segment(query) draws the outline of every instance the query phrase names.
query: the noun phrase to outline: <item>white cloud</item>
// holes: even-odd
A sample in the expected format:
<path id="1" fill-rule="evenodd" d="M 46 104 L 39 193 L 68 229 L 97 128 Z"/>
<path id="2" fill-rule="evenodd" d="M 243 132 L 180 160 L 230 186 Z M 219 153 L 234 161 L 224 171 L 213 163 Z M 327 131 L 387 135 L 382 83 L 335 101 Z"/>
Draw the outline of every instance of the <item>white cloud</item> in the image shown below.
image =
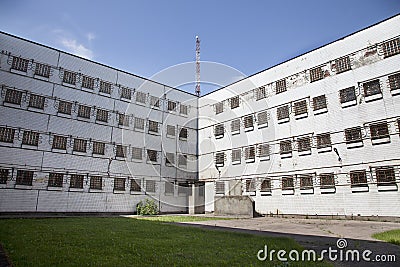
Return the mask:
<path id="1" fill-rule="evenodd" d="M 95 39 L 96 37 L 94 33 L 89 32 L 86 36 L 89 42 Z"/>
<path id="2" fill-rule="evenodd" d="M 93 51 L 87 48 L 83 45 L 78 43 L 76 40 L 72 39 L 61 38 L 61 44 L 69 51 L 73 54 L 88 59 L 92 59 L 93 57 Z"/>

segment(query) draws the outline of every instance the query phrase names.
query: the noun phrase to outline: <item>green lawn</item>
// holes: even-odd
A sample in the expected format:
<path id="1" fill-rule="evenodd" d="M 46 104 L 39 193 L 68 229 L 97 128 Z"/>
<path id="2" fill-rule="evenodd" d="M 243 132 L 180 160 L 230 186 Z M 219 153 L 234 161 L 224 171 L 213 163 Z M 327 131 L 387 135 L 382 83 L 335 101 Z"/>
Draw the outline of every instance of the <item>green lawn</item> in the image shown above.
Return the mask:
<path id="1" fill-rule="evenodd" d="M 0 240 L 15 266 L 162 266 L 263 266 L 270 265 L 276 266 L 280 262 L 259 262 L 255 254 L 267 244 L 269 249 L 301 250 L 300 246 L 293 240 L 285 238 L 269 238 L 253 235 L 209 230 L 175 225 L 163 222 L 133 219 L 132 218 L 63 218 L 41 219 L 0 219 Z M 289 266 L 305 266 L 304 262 L 298 262 Z M 308 266 L 316 266 L 317 263 L 308 263 Z M 326 263 L 318 263 L 319 266 L 326 266 Z"/>
<path id="2" fill-rule="evenodd" d="M 371 237 L 381 240 L 398 245 L 400 245 L 400 229 L 396 229 L 398 230 L 392 230 L 375 234 Z"/>

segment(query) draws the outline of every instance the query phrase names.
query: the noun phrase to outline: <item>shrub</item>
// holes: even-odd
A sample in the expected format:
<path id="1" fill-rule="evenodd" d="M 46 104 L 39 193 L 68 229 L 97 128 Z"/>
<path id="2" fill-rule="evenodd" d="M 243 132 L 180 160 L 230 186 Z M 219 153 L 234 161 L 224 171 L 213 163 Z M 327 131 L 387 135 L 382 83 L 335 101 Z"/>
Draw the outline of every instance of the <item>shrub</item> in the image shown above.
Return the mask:
<path id="1" fill-rule="evenodd" d="M 147 199 L 140 201 L 137 205 L 137 214 L 140 215 L 154 215 L 158 214 L 158 207 L 155 201 L 151 199 L 147 198 Z"/>

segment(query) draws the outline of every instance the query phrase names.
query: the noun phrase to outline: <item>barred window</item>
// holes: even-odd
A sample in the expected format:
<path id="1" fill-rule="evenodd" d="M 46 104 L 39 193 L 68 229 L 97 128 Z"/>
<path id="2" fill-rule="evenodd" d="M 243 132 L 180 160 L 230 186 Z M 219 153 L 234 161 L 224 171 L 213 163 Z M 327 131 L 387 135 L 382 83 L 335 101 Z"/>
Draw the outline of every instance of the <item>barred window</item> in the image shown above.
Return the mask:
<path id="1" fill-rule="evenodd" d="M 108 111 L 106 110 L 101 109 L 97 109 L 96 120 L 99 121 L 104 122 L 108 122 Z"/>
<path id="2" fill-rule="evenodd" d="M 137 147 L 133 147 L 132 150 L 132 159 L 138 160 L 142 160 L 143 150 L 142 148 Z"/>
<path id="3" fill-rule="evenodd" d="M 139 179 L 131 179 L 130 191 L 137 192 L 141 192 L 141 180 Z"/>
<path id="4" fill-rule="evenodd" d="M 378 94 L 382 93 L 381 92 L 380 84 L 379 79 L 377 79 L 363 84 L 364 94 L 366 97 Z"/>
<path id="5" fill-rule="evenodd" d="M 385 59 L 386 58 L 400 53 L 400 43 L 399 38 L 396 38 L 396 39 L 384 42 L 382 45 L 383 50 L 384 54 Z"/>
<path id="6" fill-rule="evenodd" d="M 22 92 L 20 91 L 15 90 L 11 89 L 7 89 L 5 97 L 4 102 L 14 104 L 20 105 L 21 103 L 22 96 Z"/>
<path id="7" fill-rule="evenodd" d="M 15 129 L 4 127 L 0 127 L 0 142 L 11 143 L 13 143 L 15 134 Z"/>
<path id="8" fill-rule="evenodd" d="M 320 134 L 316 136 L 317 140 L 317 148 L 321 148 L 330 147 L 331 145 L 331 137 L 329 133 L 323 133 L 325 134 Z"/>
<path id="9" fill-rule="evenodd" d="M 181 166 L 187 166 L 187 155 L 182 155 L 182 154 L 178 156 L 178 165 Z"/>
<path id="10" fill-rule="evenodd" d="M 218 114 L 223 112 L 224 110 L 223 102 L 218 102 L 220 103 L 216 103 L 215 106 L 215 113 Z"/>
<path id="11" fill-rule="evenodd" d="M 289 176 L 285 177 L 282 177 L 282 190 L 293 190 L 294 188 L 294 181 L 293 177 Z"/>
<path id="12" fill-rule="evenodd" d="M 323 71 L 321 67 L 315 67 L 317 68 L 310 69 L 310 81 L 312 82 L 317 81 L 323 79 Z"/>
<path id="13" fill-rule="evenodd" d="M 83 75 L 82 80 L 82 87 L 85 88 L 90 89 L 94 89 L 94 84 L 95 80 L 94 78 Z"/>
<path id="14" fill-rule="evenodd" d="M 75 138 L 74 140 L 73 151 L 80 152 L 84 152 L 84 153 L 86 152 L 87 144 L 87 140 Z"/>
<path id="15" fill-rule="evenodd" d="M 366 171 L 364 170 L 361 170 L 357 171 L 351 171 L 350 174 L 351 186 L 367 186 L 367 182 Z"/>
<path id="16" fill-rule="evenodd" d="M 270 178 L 266 178 L 262 180 L 260 188 L 260 192 L 271 192 L 272 187 L 271 184 L 271 180 Z"/>
<path id="17" fill-rule="evenodd" d="M 175 164 L 175 155 L 176 154 L 172 153 L 167 152 L 166 155 L 166 159 L 165 157 L 166 163 L 165 161 L 166 165 L 171 165 Z"/>
<path id="18" fill-rule="evenodd" d="M 102 190 L 102 177 L 100 176 L 91 176 L 90 179 L 90 189 Z"/>
<path id="19" fill-rule="evenodd" d="M 231 132 L 239 132 L 240 130 L 240 119 L 234 119 L 233 121 L 232 119 L 231 126 Z"/>
<path id="20" fill-rule="evenodd" d="M 270 148 L 269 144 L 260 144 L 258 147 L 258 151 L 259 157 L 264 158 L 262 157 L 266 157 L 270 155 Z"/>
<path id="21" fill-rule="evenodd" d="M 45 97 L 39 95 L 31 94 L 29 100 L 29 107 L 40 109 L 44 110 Z"/>
<path id="22" fill-rule="evenodd" d="M 280 154 L 283 154 L 292 153 L 292 144 L 291 140 L 283 140 L 285 141 L 280 141 Z"/>
<path id="23" fill-rule="evenodd" d="M 136 100 L 137 102 L 145 104 L 146 102 L 146 100 L 147 94 L 143 92 L 137 91 L 136 94 Z"/>
<path id="24" fill-rule="evenodd" d="M 100 86 L 99 91 L 100 93 L 111 94 L 112 90 L 112 84 L 108 82 L 102 81 L 100 81 Z"/>
<path id="25" fill-rule="evenodd" d="M 182 128 L 180 129 L 179 138 L 182 140 L 186 140 L 188 137 L 188 129 L 186 128 Z"/>
<path id="26" fill-rule="evenodd" d="M 0 169 L 0 184 L 6 184 L 8 179 L 9 173 L 9 169 Z"/>
<path id="27" fill-rule="evenodd" d="M 12 64 L 11 68 L 19 71 L 26 72 L 27 72 L 29 61 L 30 60 L 19 57 L 13 57 Z"/>
<path id="28" fill-rule="evenodd" d="M 245 148 L 245 159 L 248 160 L 255 160 L 255 146 L 249 146 Z"/>
<path id="29" fill-rule="evenodd" d="M 252 179 L 246 179 L 245 183 L 246 185 L 246 192 L 255 192 L 256 190 L 256 185 L 254 180 Z"/>
<path id="30" fill-rule="evenodd" d="M 266 111 L 262 111 L 264 112 L 259 112 L 257 115 L 257 122 L 259 126 L 262 125 L 267 125 L 268 123 L 268 112 Z"/>
<path id="31" fill-rule="evenodd" d="M 36 63 L 35 70 L 35 75 L 41 76 L 47 78 L 51 77 L 50 76 L 51 67 L 48 65 L 40 63 Z"/>
<path id="32" fill-rule="evenodd" d="M 147 149 L 147 160 L 153 162 L 157 162 L 157 151 L 153 150 Z"/>
<path id="33" fill-rule="evenodd" d="M 53 138 L 53 142 L 52 147 L 54 149 L 66 150 L 67 144 L 67 137 L 63 136 L 59 136 L 55 135 Z"/>
<path id="34" fill-rule="evenodd" d="M 90 118 L 91 108 L 92 107 L 81 105 L 79 105 L 78 110 L 78 117 L 85 118 L 89 119 Z"/>
<path id="35" fill-rule="evenodd" d="M 132 96 L 132 90 L 130 88 L 122 87 L 121 90 L 121 98 L 128 99 L 130 100 Z"/>
<path id="36" fill-rule="evenodd" d="M 38 146 L 39 142 L 39 134 L 38 132 L 28 131 L 24 131 L 23 136 L 22 144 L 26 145 L 37 146 Z"/>
<path id="37" fill-rule="evenodd" d="M 126 157 L 127 147 L 122 145 L 116 145 L 116 157 L 124 158 Z"/>
<path id="38" fill-rule="evenodd" d="M 176 109 L 177 103 L 174 101 L 168 100 L 167 105 L 167 110 L 170 111 L 176 111 Z"/>
<path id="39" fill-rule="evenodd" d="M 93 154 L 104 155 L 105 153 L 105 143 L 99 142 L 94 141 L 93 144 Z"/>
<path id="40" fill-rule="evenodd" d="M 174 194 L 174 183 L 169 182 L 165 182 L 165 194 Z"/>
<path id="41" fill-rule="evenodd" d="M 72 174 L 70 180 L 70 188 L 83 188 L 83 185 L 84 175 Z"/>
<path id="42" fill-rule="evenodd" d="M 389 138 L 390 136 L 388 126 L 389 125 L 385 122 L 381 122 L 383 123 L 379 123 L 370 125 L 371 139 L 374 140 L 384 138 Z"/>
<path id="43" fill-rule="evenodd" d="M 248 115 L 244 117 L 244 125 L 245 129 L 252 128 L 254 127 L 253 119 L 253 115 Z"/>
<path id="44" fill-rule="evenodd" d="M 266 98 L 266 88 L 263 86 L 256 89 L 256 99 L 257 101 L 262 99 Z"/>
<path id="45" fill-rule="evenodd" d="M 170 136 L 175 136 L 175 126 L 171 125 L 167 125 L 167 135 Z"/>
<path id="46" fill-rule="evenodd" d="M 218 124 L 214 126 L 214 134 L 216 138 L 220 138 L 224 137 L 224 124 Z"/>
<path id="47" fill-rule="evenodd" d="M 295 102 L 294 105 L 294 111 L 295 115 L 299 115 L 307 113 L 307 104 L 306 100 L 302 100 L 302 101 Z"/>
<path id="48" fill-rule="evenodd" d="M 49 175 L 48 186 L 51 187 L 62 187 L 63 183 L 63 178 L 64 174 L 62 173 L 50 173 Z"/>
<path id="49" fill-rule="evenodd" d="M 148 121 L 149 123 L 149 132 L 158 133 L 158 122 L 150 120 Z"/>
<path id="50" fill-rule="evenodd" d="M 143 118 L 135 117 L 134 124 L 134 128 L 137 129 L 143 130 L 144 128 L 144 124 L 145 120 Z"/>
<path id="51" fill-rule="evenodd" d="M 348 56 L 346 56 L 335 60 L 336 72 L 337 74 L 342 73 L 346 71 L 351 70 L 350 57 Z"/>
<path id="52" fill-rule="evenodd" d="M 64 101 L 59 101 L 58 107 L 58 111 L 59 113 L 71 115 L 72 107 L 72 103 Z"/>
<path id="53" fill-rule="evenodd" d="M 321 189 L 325 189 L 335 187 L 335 183 L 334 174 L 332 173 L 327 173 L 325 174 L 321 174 L 319 175 L 320 183 L 320 187 Z"/>
<path id="54" fill-rule="evenodd" d="M 395 90 L 400 89 L 400 73 L 392 75 L 391 75 L 388 77 L 389 81 L 390 90 Z"/>
<path id="55" fill-rule="evenodd" d="M 124 126 L 129 127 L 129 120 L 130 122 L 129 118 L 130 119 L 128 115 L 123 114 L 119 113 L 118 116 L 118 125 L 120 126 Z"/>
<path id="56" fill-rule="evenodd" d="M 224 166 L 225 157 L 225 153 L 223 152 L 217 152 L 215 155 L 215 164 L 218 166 Z"/>
<path id="57" fill-rule="evenodd" d="M 125 191 L 125 178 L 114 178 L 114 190 L 123 191 Z"/>
<path id="58" fill-rule="evenodd" d="M 351 101 L 356 100 L 355 86 L 352 87 L 346 88 L 339 91 L 340 95 L 340 101 L 341 103 L 345 103 Z"/>
<path id="59" fill-rule="evenodd" d="M 362 136 L 361 127 L 354 127 L 356 128 L 351 128 L 345 129 L 345 135 L 346 143 L 351 143 L 358 142 L 362 141 Z"/>
<path id="60" fill-rule="evenodd" d="M 187 194 L 191 195 L 190 185 L 186 182 L 182 183 L 178 183 L 178 193 L 179 195 L 183 194 Z"/>
<path id="61" fill-rule="evenodd" d="M 313 179 L 312 175 L 299 175 L 300 181 L 300 189 L 306 190 L 307 189 L 312 189 L 313 187 Z"/>
<path id="62" fill-rule="evenodd" d="M 235 96 L 235 97 L 230 98 L 230 105 L 231 109 L 233 109 L 239 107 L 240 103 L 240 101 L 239 96 Z"/>
<path id="63" fill-rule="evenodd" d="M 301 137 L 303 138 L 298 138 L 297 142 L 298 144 L 298 150 L 299 152 L 310 151 L 311 149 L 311 144 L 310 137 Z"/>
<path id="64" fill-rule="evenodd" d="M 160 98 L 154 96 L 150 96 L 150 103 L 151 107 L 155 107 L 159 108 L 160 106 Z"/>
<path id="65" fill-rule="evenodd" d="M 314 111 L 319 110 L 325 108 L 327 108 L 326 96 L 325 95 L 321 95 L 321 96 L 314 97 L 313 100 L 313 107 Z"/>
<path id="66" fill-rule="evenodd" d="M 216 183 L 215 181 L 215 190 L 216 194 L 224 194 L 225 192 L 225 182 L 221 182 L 217 181 Z"/>
<path id="67" fill-rule="evenodd" d="M 75 85 L 76 83 L 76 78 L 77 74 L 73 72 L 65 70 L 64 71 L 63 78 L 63 82 L 68 84 Z"/>
<path id="68" fill-rule="evenodd" d="M 236 162 L 241 162 L 241 150 L 240 148 L 238 149 L 233 149 L 232 152 L 232 162 L 238 163 Z"/>
<path id="69" fill-rule="evenodd" d="M 287 91 L 286 83 L 286 79 L 282 79 L 280 80 L 275 82 L 276 88 L 276 94 L 277 94 Z"/>
<path id="70" fill-rule="evenodd" d="M 188 115 L 188 106 L 186 105 L 180 104 L 180 114 Z"/>
<path id="71" fill-rule="evenodd" d="M 156 192 L 156 181 L 152 180 L 146 180 L 146 192 L 150 192 L 152 193 Z"/>
<path id="72" fill-rule="evenodd" d="M 382 167 L 376 169 L 376 174 L 377 184 L 378 186 L 385 185 L 395 185 L 396 180 L 395 175 L 395 171 L 393 167 Z"/>
<path id="73" fill-rule="evenodd" d="M 33 171 L 21 170 L 17 170 L 16 184 L 19 185 L 32 186 L 33 179 L 34 173 Z"/>
<path id="74" fill-rule="evenodd" d="M 278 120 L 282 120 L 283 119 L 289 118 L 289 105 L 285 105 L 285 106 L 278 107 L 277 110 L 277 116 Z"/>

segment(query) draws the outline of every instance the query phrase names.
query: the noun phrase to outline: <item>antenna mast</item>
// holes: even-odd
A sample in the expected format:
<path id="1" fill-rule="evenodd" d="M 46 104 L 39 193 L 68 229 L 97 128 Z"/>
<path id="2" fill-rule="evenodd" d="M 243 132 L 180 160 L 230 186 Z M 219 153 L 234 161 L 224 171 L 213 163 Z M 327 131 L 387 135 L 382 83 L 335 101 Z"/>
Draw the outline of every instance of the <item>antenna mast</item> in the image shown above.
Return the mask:
<path id="1" fill-rule="evenodd" d="M 200 40 L 198 36 L 196 36 L 196 85 L 195 92 L 197 96 L 200 96 Z"/>

